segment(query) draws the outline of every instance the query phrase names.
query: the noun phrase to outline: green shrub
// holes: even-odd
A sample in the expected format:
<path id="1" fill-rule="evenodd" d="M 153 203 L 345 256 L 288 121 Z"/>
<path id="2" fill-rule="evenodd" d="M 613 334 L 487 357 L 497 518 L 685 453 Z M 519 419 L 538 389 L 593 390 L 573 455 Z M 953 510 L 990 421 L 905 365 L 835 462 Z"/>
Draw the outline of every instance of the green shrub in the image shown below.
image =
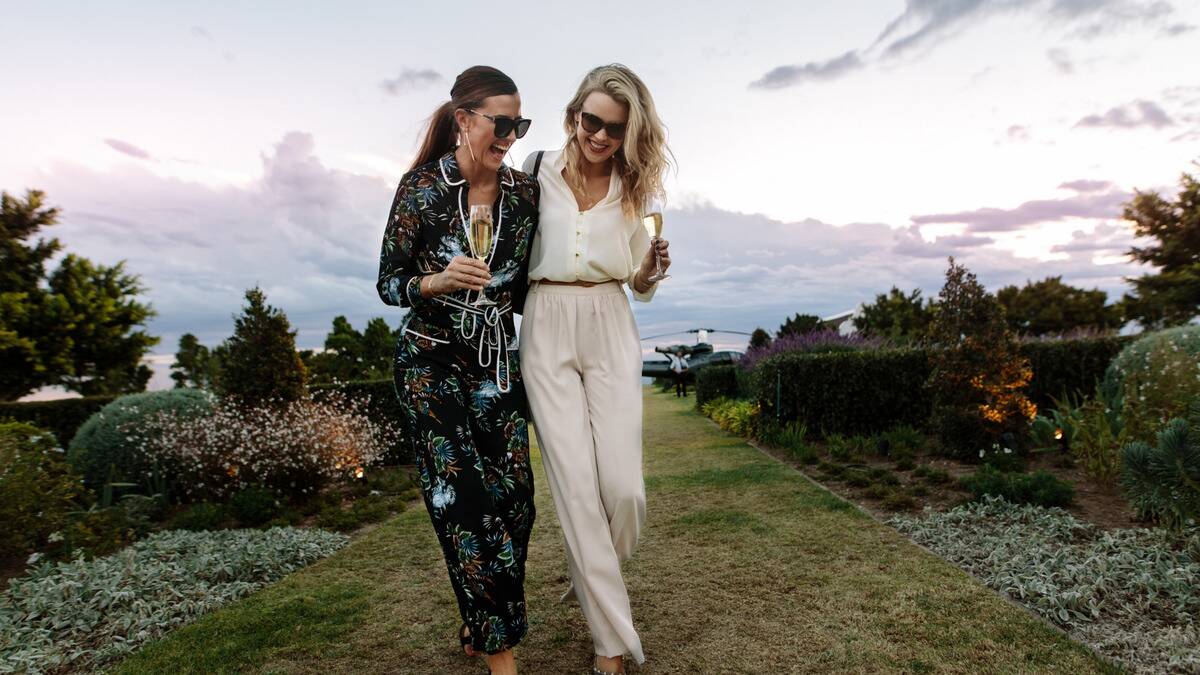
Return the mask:
<path id="1" fill-rule="evenodd" d="M 709 401 L 721 398 L 735 399 L 742 398 L 738 375 L 741 370 L 736 364 L 709 365 L 699 369 L 695 373 L 695 399 L 697 407 L 701 406 Z"/>
<path id="2" fill-rule="evenodd" d="M 1118 475 L 1121 467 L 1121 448 L 1130 441 L 1130 435 L 1119 414 L 1098 397 L 1087 401 L 1079 408 L 1074 420 L 1074 427 L 1070 437 L 1069 451 L 1089 476 L 1103 483 L 1112 483 Z"/>
<path id="3" fill-rule="evenodd" d="M 0 606 L 0 635 L 6 648 L 0 652 L 0 672 L 105 672 L 107 666 L 169 632 L 337 551 L 349 542 L 346 536 L 318 530 L 279 528 L 268 530 L 237 530 L 207 533 L 174 531 L 155 534 L 112 556 L 42 565 L 25 577 L 11 580 Z"/>
<path id="4" fill-rule="evenodd" d="M 1132 505 L 1141 517 L 1162 522 L 1170 527 L 1177 528 L 1200 522 L 1200 402 L 1192 404 L 1191 419 L 1171 419 L 1158 434 L 1155 447 L 1142 442 L 1128 443 L 1122 450 L 1123 468 L 1121 483 Z"/>
<path id="5" fill-rule="evenodd" d="M 914 471 L 914 475 L 923 479 L 928 483 L 933 484 L 944 484 L 952 481 L 951 475 L 946 471 L 942 469 L 928 466 L 929 465 L 919 465 Z"/>
<path id="6" fill-rule="evenodd" d="M 927 486 L 920 484 L 913 484 L 907 487 L 908 494 L 914 497 L 923 497 L 929 495 L 929 490 Z"/>
<path id="7" fill-rule="evenodd" d="M 916 500 L 910 495 L 896 490 L 892 490 L 882 499 L 882 506 L 888 510 L 899 511 L 912 510 L 916 505 Z"/>
<path id="8" fill-rule="evenodd" d="M 68 521 L 68 515 L 86 494 L 79 477 L 66 461 L 62 450 L 49 432 L 23 422 L 0 423 L 0 523 L 4 524 L 4 536 L 0 538 L 0 556 L 19 555 L 40 549 L 55 532 L 61 537 L 61 531 Z"/>
<path id="9" fill-rule="evenodd" d="M 839 464 L 820 461 L 817 465 L 818 470 L 835 479 L 840 478 L 845 472 L 845 467 Z"/>
<path id="10" fill-rule="evenodd" d="M 766 358 L 755 367 L 749 383 L 751 398 L 759 404 L 764 418 L 784 423 L 800 421 L 823 434 L 847 433 L 872 434 L 903 424 L 923 426 L 929 414 L 929 401 L 924 392 L 924 382 L 928 372 L 928 358 L 925 351 L 914 349 L 890 349 L 821 354 L 785 353 Z M 777 386 L 780 406 L 776 407 Z"/>
<path id="11" fill-rule="evenodd" d="M 721 428 L 738 435 L 745 436 L 753 435 L 756 429 L 759 416 L 758 406 L 748 401 L 717 399 L 707 403 L 701 407 L 702 413 L 714 420 Z"/>
<path id="12" fill-rule="evenodd" d="M 203 414 L 212 408 L 212 397 L 205 392 L 189 389 L 173 389 L 121 396 L 102 408 L 84 423 L 71 441 L 67 456 L 71 464 L 82 474 L 87 485 L 98 491 L 110 475 L 110 466 L 115 467 L 115 481 L 138 483 L 146 487 L 151 479 L 150 473 L 153 468 L 141 450 L 153 426 L 152 421 L 159 413 L 168 412 L 186 416 Z"/>
<path id="13" fill-rule="evenodd" d="M 869 469 L 869 474 L 874 481 L 882 485 L 892 486 L 900 484 L 897 475 L 886 469 L 877 467 Z"/>
<path id="14" fill-rule="evenodd" d="M 252 527 L 264 524 L 274 518 L 280 511 L 280 505 L 277 495 L 270 489 L 257 485 L 249 485 L 234 493 L 230 499 L 229 509 L 232 514 L 242 525 Z"/>
<path id="15" fill-rule="evenodd" d="M 187 507 L 178 513 L 172 522 L 172 527 L 176 529 L 197 531 L 221 529 L 228 520 L 228 510 L 225 505 L 206 502 L 198 502 Z"/>
<path id="16" fill-rule="evenodd" d="M 870 486 L 874 482 L 870 474 L 867 470 L 859 468 L 847 468 L 843 474 L 843 478 L 847 484 L 856 487 L 865 487 Z"/>
<path id="17" fill-rule="evenodd" d="M 1008 447 L 1004 447 L 994 443 L 990 450 L 979 450 L 979 458 L 981 463 L 1003 473 L 1024 471 L 1025 465 L 1025 460 L 1020 454 Z"/>
<path id="18" fill-rule="evenodd" d="M 47 401 L 13 402 L 0 402 L 0 419 L 10 418 L 14 420 L 27 422 L 35 426 L 51 431 L 58 440 L 58 446 L 66 448 L 82 424 L 96 412 L 116 398 L 115 396 L 93 396 L 89 397 L 60 399 Z"/>
<path id="19" fill-rule="evenodd" d="M 1133 338 L 1125 336 L 1108 336 L 1071 340 L 1042 340 L 1022 343 L 1020 351 L 1029 361 L 1033 376 L 1026 389 L 1027 396 L 1040 409 L 1056 408 L 1059 401 L 1072 397 L 1081 397 L 1093 391 L 1104 378 L 1108 366 L 1124 347 L 1132 342 Z"/>
<path id="20" fill-rule="evenodd" d="M 1012 473 L 1002 472 L 990 466 L 985 465 L 976 472 L 961 479 L 961 484 L 977 501 L 987 495 L 1000 497 L 1013 504 L 1030 504 L 1049 507 L 1070 505 L 1074 499 L 1074 487 L 1069 483 L 1061 480 L 1046 471 L 1038 471 L 1032 474 Z"/>
<path id="21" fill-rule="evenodd" d="M 1122 419 L 1132 439 L 1149 443 L 1166 420 L 1186 415 L 1188 403 L 1200 396 L 1200 325 L 1187 325 L 1148 334 L 1129 345 L 1114 359 L 1106 374 L 1104 388 L 1111 398 L 1109 405 L 1120 410 Z"/>
<path id="22" fill-rule="evenodd" d="M 373 420 L 388 420 L 402 428 L 406 421 L 406 415 L 397 397 L 394 382 L 390 379 L 359 381 L 325 385 L 314 385 L 309 387 L 313 399 L 319 402 L 329 399 L 334 392 L 339 393 L 347 399 L 358 401 L 363 405 L 367 415 Z M 415 464 L 416 460 L 410 438 L 403 432 L 395 435 L 393 442 L 388 443 L 381 463 L 390 466 Z"/>
<path id="23" fill-rule="evenodd" d="M 381 495 L 371 495 L 354 501 L 348 509 L 344 509 L 338 504 L 329 504 L 322 508 L 315 523 L 320 527 L 345 532 L 353 531 L 366 524 L 382 520 L 392 513 L 404 510 L 404 502 L 399 498 Z"/>

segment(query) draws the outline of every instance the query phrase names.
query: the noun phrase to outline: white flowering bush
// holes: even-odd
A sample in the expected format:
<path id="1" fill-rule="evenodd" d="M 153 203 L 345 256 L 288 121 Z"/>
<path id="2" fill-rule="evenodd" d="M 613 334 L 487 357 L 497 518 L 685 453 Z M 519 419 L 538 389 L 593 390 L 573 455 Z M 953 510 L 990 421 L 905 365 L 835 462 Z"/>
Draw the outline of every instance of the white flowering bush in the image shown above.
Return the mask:
<path id="1" fill-rule="evenodd" d="M 317 401 L 310 398 L 264 407 L 245 407 L 232 400 L 220 400 L 204 415 L 176 415 L 166 410 L 148 422 L 141 442 L 142 451 L 166 469 L 171 478 L 171 491 L 180 501 L 222 500 L 245 486 L 261 486 L 298 498 L 314 493 L 330 482 L 355 478 L 368 466 L 377 462 L 399 433 L 395 423 L 366 415 L 365 403 L 330 392 Z"/>
<path id="2" fill-rule="evenodd" d="M 1106 373 L 1105 388 L 1112 396 L 1112 404 L 1121 411 L 1121 418 L 1130 437 L 1134 440 L 1152 442 L 1156 433 L 1167 420 L 1185 415 L 1190 400 L 1200 397 L 1200 325 L 1187 325 L 1148 334 L 1125 348 L 1113 361 Z"/>
<path id="3" fill-rule="evenodd" d="M 1177 536 L 1163 530 L 1134 529 L 1107 531 L 1077 520 L 1061 509 L 1014 505 L 995 497 L 937 514 L 927 507 L 922 517 L 896 516 L 888 524 L 1073 634 L 1072 635 L 1136 672 L 1200 672 L 1200 531 L 1193 530 Z"/>
<path id="4" fill-rule="evenodd" d="M 231 530 L 212 532 L 169 531 L 157 533 L 112 555 L 87 561 L 81 558 L 55 564 L 43 564 L 26 577 L 10 581 L 10 588 L 0 595 L 0 672 L 43 673 L 69 669 L 80 672 L 95 672 L 100 666 L 134 651 L 147 642 L 335 552 L 349 542 L 346 536 L 315 529 L 275 528 L 267 530 Z"/>

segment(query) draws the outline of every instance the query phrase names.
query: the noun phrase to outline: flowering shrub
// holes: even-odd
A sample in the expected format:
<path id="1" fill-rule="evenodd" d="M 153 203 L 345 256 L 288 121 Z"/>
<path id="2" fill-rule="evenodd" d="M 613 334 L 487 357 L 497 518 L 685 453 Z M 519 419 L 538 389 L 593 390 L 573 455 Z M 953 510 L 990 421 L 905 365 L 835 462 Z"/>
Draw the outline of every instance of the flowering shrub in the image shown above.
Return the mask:
<path id="1" fill-rule="evenodd" d="M 822 329 L 799 334 L 788 334 L 780 337 L 764 346 L 750 348 L 737 364 L 745 370 L 752 370 L 758 362 L 768 357 L 784 353 L 824 353 L 854 351 L 882 348 L 886 344 L 883 339 L 856 334 L 844 335 L 833 329 Z"/>
<path id="2" fill-rule="evenodd" d="M 1184 415 L 1191 400 L 1200 397 L 1200 326 L 1183 326 L 1149 334 L 1125 348 L 1113 361 L 1106 375 L 1105 388 L 1115 394 L 1115 402 L 1130 436 L 1136 440 L 1151 442 L 1158 430 L 1168 419 Z"/>
<path id="3" fill-rule="evenodd" d="M 1200 667 L 1200 533 L 1195 530 L 1179 538 L 1163 530 L 1132 529 L 1108 531 L 1080 522 L 1062 510 L 1016 505 L 991 497 L 938 514 L 927 508 L 923 517 L 897 516 L 888 524 L 1045 618 L 1068 630 L 1073 636 L 1138 673 L 1196 672 Z"/>
<path id="4" fill-rule="evenodd" d="M 0 556 L 23 554 L 40 547 L 66 523 L 68 511 L 76 508 L 76 502 L 85 492 L 79 476 L 73 472 L 65 460 L 63 452 L 49 432 L 25 423 L 0 423 L 0 521 L 3 525 L 4 536 L 0 538 Z"/>
<path id="5" fill-rule="evenodd" d="M 183 501 L 221 500 L 247 486 L 258 485 L 295 498 L 314 493 L 329 482 L 359 477 L 368 465 L 376 463 L 398 432 L 393 422 L 373 418 L 363 413 L 363 402 L 328 391 L 319 403 L 310 398 L 264 407 L 243 407 L 231 400 L 219 401 L 206 415 L 182 416 L 164 412 L 150 420 L 143 435 L 142 453 L 156 459 L 171 478 L 171 494 Z"/>
<path id="6" fill-rule="evenodd" d="M 234 530 L 215 532 L 160 531 L 112 555 L 101 558 L 40 565 L 29 576 L 10 581 L 9 589 L 0 595 L 0 672 L 40 673 L 45 672 L 99 672 L 105 664 L 124 656 L 172 630 L 331 554 L 348 543 L 346 536 L 320 530 L 273 528 L 269 530 Z"/>

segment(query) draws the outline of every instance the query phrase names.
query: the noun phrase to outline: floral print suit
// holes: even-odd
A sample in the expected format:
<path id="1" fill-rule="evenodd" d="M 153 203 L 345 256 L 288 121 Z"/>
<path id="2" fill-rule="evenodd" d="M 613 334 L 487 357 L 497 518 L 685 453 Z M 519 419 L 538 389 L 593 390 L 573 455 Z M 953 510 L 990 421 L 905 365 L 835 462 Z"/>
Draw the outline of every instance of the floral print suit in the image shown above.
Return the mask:
<path id="1" fill-rule="evenodd" d="M 520 311 L 527 288 L 527 260 L 537 221 L 538 184 L 524 173 L 502 166 L 499 172 L 500 193 L 493 207 L 495 243 L 488 261 L 492 277 L 484 293 L 497 305 L 482 309 L 470 306 L 478 294 L 466 290 L 428 299 L 419 294 L 420 277 L 443 270 L 454 256 L 470 255 L 467 186 L 452 152 L 404 175 L 397 190 L 383 239 L 377 289 L 384 303 L 409 308 L 395 352 L 394 383 L 417 459 L 422 493 L 443 551 L 463 621 L 470 627 L 474 650 L 495 653 L 515 646 L 528 630 L 523 586 L 527 546 L 534 519 L 533 478 L 529 462 L 528 405 L 520 373 L 512 311 Z"/>

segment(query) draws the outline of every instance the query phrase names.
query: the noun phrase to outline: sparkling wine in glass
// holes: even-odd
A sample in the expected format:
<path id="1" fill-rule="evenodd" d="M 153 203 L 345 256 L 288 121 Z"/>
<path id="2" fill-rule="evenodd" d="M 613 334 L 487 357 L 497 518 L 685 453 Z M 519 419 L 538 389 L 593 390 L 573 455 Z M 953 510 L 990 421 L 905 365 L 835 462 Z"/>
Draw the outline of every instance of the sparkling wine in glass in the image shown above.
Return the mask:
<path id="1" fill-rule="evenodd" d="M 643 224 L 649 237 L 650 237 L 652 247 L 660 239 L 663 227 L 663 217 L 661 211 L 661 207 L 656 207 L 650 212 L 643 216 Z M 656 282 L 665 279 L 670 278 L 670 275 L 662 273 L 661 262 L 657 250 L 654 251 L 656 271 L 647 281 Z"/>
<path id="2" fill-rule="evenodd" d="M 485 261 L 491 252 L 494 240 L 492 209 L 487 205 L 471 205 L 470 210 L 470 241 L 473 254 L 479 261 Z M 492 306 L 496 304 L 486 297 L 486 290 L 481 290 L 473 306 L 480 307 Z"/>

